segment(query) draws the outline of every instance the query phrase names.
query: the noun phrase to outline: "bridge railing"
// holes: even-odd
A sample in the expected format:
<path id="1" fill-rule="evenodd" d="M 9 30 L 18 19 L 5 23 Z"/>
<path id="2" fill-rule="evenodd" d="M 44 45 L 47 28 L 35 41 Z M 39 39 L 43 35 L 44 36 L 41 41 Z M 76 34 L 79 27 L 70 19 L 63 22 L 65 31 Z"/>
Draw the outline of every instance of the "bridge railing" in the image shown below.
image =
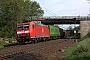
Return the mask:
<path id="1" fill-rule="evenodd" d="M 82 16 L 81 15 L 80 20 L 90 20 L 90 16 Z"/>
<path id="2" fill-rule="evenodd" d="M 52 19 L 70 19 L 77 18 L 81 18 L 78 16 L 46 16 L 41 18 Z"/>

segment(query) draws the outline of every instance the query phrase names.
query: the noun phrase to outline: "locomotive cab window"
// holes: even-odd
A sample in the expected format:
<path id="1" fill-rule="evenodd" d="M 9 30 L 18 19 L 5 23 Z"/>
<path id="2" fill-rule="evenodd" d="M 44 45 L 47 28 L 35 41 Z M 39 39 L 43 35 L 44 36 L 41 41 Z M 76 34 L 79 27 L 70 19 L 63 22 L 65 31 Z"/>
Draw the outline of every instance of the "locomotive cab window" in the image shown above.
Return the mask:
<path id="1" fill-rule="evenodd" d="M 17 29 L 20 29 L 29 28 L 29 24 L 22 24 L 18 26 L 17 25 Z"/>
<path id="2" fill-rule="evenodd" d="M 25 28 L 29 28 L 29 24 L 24 24 L 23 27 Z"/>

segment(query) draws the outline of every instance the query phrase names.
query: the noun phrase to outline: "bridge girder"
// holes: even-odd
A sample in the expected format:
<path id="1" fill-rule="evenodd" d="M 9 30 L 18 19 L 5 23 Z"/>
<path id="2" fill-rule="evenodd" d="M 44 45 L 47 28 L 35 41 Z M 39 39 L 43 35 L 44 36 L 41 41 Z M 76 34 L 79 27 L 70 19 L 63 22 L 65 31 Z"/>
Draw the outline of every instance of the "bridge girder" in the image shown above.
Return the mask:
<path id="1" fill-rule="evenodd" d="M 33 20 L 36 21 L 41 21 L 41 23 L 46 24 L 80 24 L 80 20 L 72 19 L 47 19 L 45 20 Z"/>

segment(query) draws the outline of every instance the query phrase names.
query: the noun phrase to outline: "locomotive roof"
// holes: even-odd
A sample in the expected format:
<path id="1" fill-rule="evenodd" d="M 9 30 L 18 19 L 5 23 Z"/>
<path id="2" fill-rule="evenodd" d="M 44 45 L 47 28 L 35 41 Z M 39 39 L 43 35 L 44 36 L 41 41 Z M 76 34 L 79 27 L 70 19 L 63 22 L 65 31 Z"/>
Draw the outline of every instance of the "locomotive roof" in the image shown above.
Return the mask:
<path id="1" fill-rule="evenodd" d="M 41 21 L 37 21 L 25 20 L 27 21 L 20 22 L 17 24 L 22 23 L 33 22 L 34 23 L 41 26 L 48 26 L 43 24 L 42 25 Z"/>

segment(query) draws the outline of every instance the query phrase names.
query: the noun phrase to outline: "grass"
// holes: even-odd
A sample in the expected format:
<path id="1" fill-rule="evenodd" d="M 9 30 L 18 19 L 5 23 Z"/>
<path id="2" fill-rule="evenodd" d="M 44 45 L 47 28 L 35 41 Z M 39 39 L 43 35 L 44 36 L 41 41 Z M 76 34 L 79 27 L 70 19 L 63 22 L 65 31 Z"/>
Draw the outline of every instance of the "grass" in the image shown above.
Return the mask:
<path id="1" fill-rule="evenodd" d="M 74 44 L 65 50 L 64 55 L 62 58 L 62 60 L 90 60 L 90 31 L 86 36 L 81 39 L 81 41 Z"/>
<path id="2" fill-rule="evenodd" d="M 90 41 L 90 38 L 88 38 L 80 42 L 74 44 L 65 51 L 63 58 L 66 60 L 79 60 L 77 59 L 82 60 L 89 60 L 90 59 L 89 55 L 90 57 L 90 43 L 89 45 Z M 87 58 L 86 59 L 86 57 L 87 57 Z"/>
<path id="3" fill-rule="evenodd" d="M 6 43 L 6 42 L 2 40 L 1 42 L 0 40 L 0 48 L 2 48 L 10 46 L 17 45 L 19 43 L 14 42 L 13 43 L 11 39 L 8 40 L 9 43 Z"/>
<path id="4" fill-rule="evenodd" d="M 2 45 L 0 45 L 0 48 L 4 48 L 4 46 Z"/>
<path id="5" fill-rule="evenodd" d="M 5 41 L 0 41 L 0 48 L 1 48 L 5 47 L 3 46 L 6 45 Z"/>

